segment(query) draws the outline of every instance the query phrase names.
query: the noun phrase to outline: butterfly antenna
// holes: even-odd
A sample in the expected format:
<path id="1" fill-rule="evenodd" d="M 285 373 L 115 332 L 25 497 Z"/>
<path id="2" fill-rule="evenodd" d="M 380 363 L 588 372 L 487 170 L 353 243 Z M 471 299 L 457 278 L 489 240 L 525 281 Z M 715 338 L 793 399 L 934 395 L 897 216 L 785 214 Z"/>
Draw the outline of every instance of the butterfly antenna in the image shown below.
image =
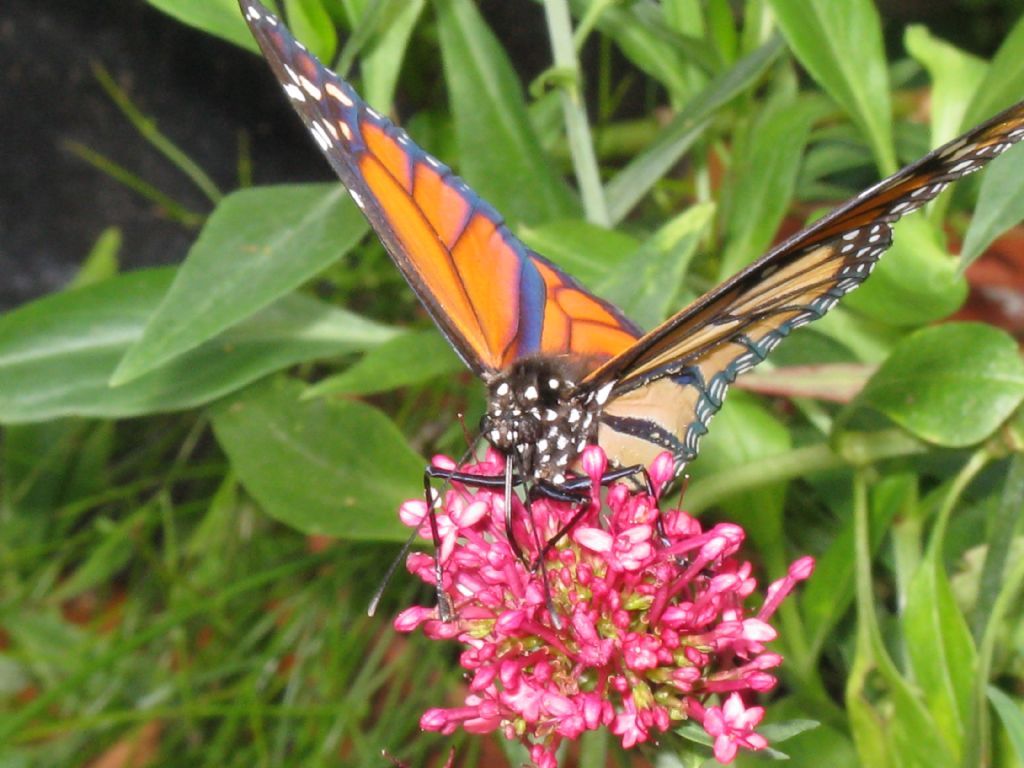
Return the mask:
<path id="1" fill-rule="evenodd" d="M 398 553 L 392 561 L 386 571 L 378 587 L 372 597 L 367 610 L 367 615 L 373 617 L 375 613 L 380 601 L 398 566 L 406 557 L 411 548 L 413 543 L 418 535 L 418 529 L 414 529 Z"/>
<path id="2" fill-rule="evenodd" d="M 678 509 L 682 509 L 683 499 L 690 483 L 691 476 L 688 474 L 683 474 L 680 484 L 679 494 L 676 505 Z"/>
<path id="3" fill-rule="evenodd" d="M 467 446 L 467 450 L 460 464 L 465 463 L 474 452 L 480 437 L 479 431 L 475 436 L 471 433 L 466 424 L 464 413 L 459 413 L 457 417 L 462 429 Z"/>

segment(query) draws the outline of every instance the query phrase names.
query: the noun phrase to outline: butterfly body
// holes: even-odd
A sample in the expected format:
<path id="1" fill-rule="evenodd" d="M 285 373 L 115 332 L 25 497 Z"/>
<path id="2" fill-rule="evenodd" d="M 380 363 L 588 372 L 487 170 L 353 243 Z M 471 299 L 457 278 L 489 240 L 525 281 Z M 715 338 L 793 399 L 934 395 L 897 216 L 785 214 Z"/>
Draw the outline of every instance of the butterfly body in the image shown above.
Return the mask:
<path id="1" fill-rule="evenodd" d="M 316 60 L 257 0 L 239 0 L 245 19 L 297 112 L 433 320 L 466 364 L 489 388 L 489 402 L 481 423 L 481 435 L 506 457 L 519 477 L 552 487 L 571 480 L 579 456 L 588 443 L 600 444 L 614 467 L 646 466 L 663 450 L 673 453 L 677 473 L 697 455 L 700 440 L 737 376 L 759 364 L 792 330 L 820 318 L 865 280 L 892 241 L 892 223 L 934 198 L 946 185 L 976 170 L 1024 137 L 1024 103 L 1015 105 L 875 185 L 792 237 L 646 334 L 620 312 L 515 237 L 497 213 L 446 166 L 413 143 L 405 133 L 362 101 L 351 86 Z"/>
<path id="2" fill-rule="evenodd" d="M 517 361 L 490 384 L 487 410 L 481 421 L 481 433 L 500 453 L 516 455 L 519 472 L 535 480 L 563 484 L 569 470 L 574 469 L 576 460 L 588 444 L 596 442 L 601 408 L 609 393 L 610 386 L 598 391 L 581 388 L 578 383 L 586 372 L 581 360 L 567 356 L 561 358 L 540 356 Z"/>

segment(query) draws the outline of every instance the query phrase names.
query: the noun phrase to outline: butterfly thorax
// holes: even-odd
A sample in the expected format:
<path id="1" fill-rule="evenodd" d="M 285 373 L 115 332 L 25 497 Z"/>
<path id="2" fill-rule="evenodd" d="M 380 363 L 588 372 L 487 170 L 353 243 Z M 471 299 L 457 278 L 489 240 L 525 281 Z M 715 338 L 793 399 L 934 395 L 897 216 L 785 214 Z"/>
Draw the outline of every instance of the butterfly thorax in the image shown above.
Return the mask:
<path id="1" fill-rule="evenodd" d="M 595 442 L 598 416 L 603 398 L 592 389 L 579 387 L 574 367 L 561 358 L 529 358 L 518 362 L 490 381 L 488 409 L 481 421 L 481 429 L 484 436 L 499 452 L 516 457 L 519 471 L 532 479 L 563 483 L 567 472 L 588 443 Z"/>

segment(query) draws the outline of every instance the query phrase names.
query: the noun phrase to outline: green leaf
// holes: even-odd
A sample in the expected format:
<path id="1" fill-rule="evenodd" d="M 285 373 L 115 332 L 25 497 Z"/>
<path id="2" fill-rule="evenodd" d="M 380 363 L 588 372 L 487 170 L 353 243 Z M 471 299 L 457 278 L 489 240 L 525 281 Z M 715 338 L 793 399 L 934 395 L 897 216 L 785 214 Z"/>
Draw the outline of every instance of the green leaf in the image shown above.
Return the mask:
<path id="1" fill-rule="evenodd" d="M 868 139 L 880 170 L 885 174 L 892 173 L 897 168 L 892 135 L 888 76 L 878 12 L 871 0 L 769 0 L 780 27 L 795 55 L 813 78 L 851 117 Z"/>
<path id="2" fill-rule="evenodd" d="M 141 336 L 154 307 L 170 286 L 174 269 L 136 271 L 92 286 L 47 297 L 0 317 L 0 423 L 21 423 L 46 420 L 67 415 L 113 418 L 184 409 L 207 403 L 274 371 L 303 361 L 365 349 L 392 337 L 394 331 L 320 302 L 298 295 L 288 296 L 226 332 L 169 363 L 121 387 L 110 388 L 108 379 L 127 348 Z"/>
<path id="3" fill-rule="evenodd" d="M 360 69 L 363 79 L 363 96 L 367 102 L 385 112 L 389 111 L 394 98 L 394 93 L 411 34 L 425 7 L 425 0 L 388 0 L 383 3 L 374 3 L 371 7 L 380 9 L 378 13 L 380 20 L 369 43 L 360 55 Z"/>
<path id="4" fill-rule="evenodd" d="M 925 703 L 952 753 L 962 753 L 965 725 L 969 717 L 973 678 L 976 668 L 977 656 L 966 620 L 957 605 L 941 560 L 942 546 L 933 546 L 912 579 L 907 592 L 907 601 L 902 621 L 908 659 L 913 672 L 913 678 L 921 690 Z"/>
<path id="5" fill-rule="evenodd" d="M 465 366 L 442 335 L 434 329 L 404 333 L 372 349 L 360 360 L 343 373 L 328 378 L 307 389 L 303 395 L 303 399 L 335 394 L 364 395 L 377 393 L 424 382 L 438 376 L 463 370 Z"/>
<path id="6" fill-rule="evenodd" d="M 88 590 L 101 586 L 113 577 L 132 557 L 137 541 L 133 536 L 146 520 L 152 516 L 152 512 L 143 507 L 123 519 L 116 522 L 104 517 L 100 518 L 93 523 L 100 530 L 99 541 L 88 553 L 87 557 L 60 584 L 51 594 L 54 600 L 62 601 Z"/>
<path id="7" fill-rule="evenodd" d="M 702 444 L 700 455 L 693 465 L 696 475 L 710 476 L 763 457 L 778 455 L 791 449 L 791 437 L 788 431 L 758 400 L 743 392 L 731 391 Z M 720 505 L 729 512 L 730 518 L 744 525 L 752 539 L 771 562 L 782 562 L 771 559 L 783 542 L 782 513 L 785 491 L 785 483 L 777 483 L 759 488 L 755 491 L 736 494 L 724 500 Z"/>
<path id="8" fill-rule="evenodd" d="M 618 230 L 612 230 L 578 219 L 563 219 L 549 222 L 536 227 L 521 227 L 518 232 L 526 244 L 552 261 L 586 286 L 598 286 L 609 280 L 614 280 L 621 274 L 622 266 L 640 244 L 635 238 Z"/>
<path id="9" fill-rule="evenodd" d="M 676 115 L 647 149 L 635 158 L 606 185 L 606 197 L 613 222 L 620 222 L 654 185 L 672 168 L 691 145 L 704 133 L 711 117 L 728 102 L 754 85 L 780 52 L 783 45 L 778 38 L 773 38 L 742 59 L 734 66 L 716 77 Z"/>
<path id="10" fill-rule="evenodd" d="M 243 485 L 271 516 L 307 534 L 327 534 L 349 539 L 406 540 L 408 532 L 399 521 L 397 513 L 401 502 L 422 495 L 422 475 L 426 462 L 409 448 L 398 428 L 379 411 L 356 400 L 317 400 L 300 402 L 303 384 L 283 377 L 249 388 L 212 408 L 213 430 Z"/>
<path id="11" fill-rule="evenodd" d="M 807 732 L 818 728 L 822 725 L 818 721 L 807 719 L 795 719 L 782 722 L 770 723 L 758 728 L 758 732 L 767 738 L 773 744 L 781 743 Z"/>
<path id="12" fill-rule="evenodd" d="M 846 701 L 851 729 L 861 757 L 860 766 L 952 766 L 956 764 L 932 719 L 917 697 L 917 690 L 887 665 L 883 665 L 880 682 L 872 681 L 870 692 L 860 692 L 857 697 L 847 694 Z"/>
<path id="13" fill-rule="evenodd" d="M 783 97 L 772 100 L 760 114 L 749 132 L 748 138 L 735 158 L 731 174 L 735 180 L 730 208 L 738 214 L 727 217 L 728 244 L 722 258 L 720 276 L 726 277 L 746 266 L 765 251 L 774 237 L 791 202 L 801 164 L 800 159 L 806 145 L 812 122 L 820 111 L 818 102 Z"/>
<path id="14" fill-rule="evenodd" d="M 987 74 L 975 92 L 963 122 L 964 127 L 980 123 L 1021 99 L 1020 83 L 1024 80 L 1024 16 L 1021 16 L 1002 43 L 989 65 Z"/>
<path id="15" fill-rule="evenodd" d="M 861 402 L 877 409 L 917 436 L 943 446 L 961 447 L 974 444 L 986 438 L 1015 410 L 1024 398 L 1024 366 L 1014 340 L 1004 332 L 982 324 L 953 323 L 918 331 L 899 343 L 862 393 Z"/>
<path id="16" fill-rule="evenodd" d="M 467 0 L 435 0 L 438 28 L 459 149 L 460 173 L 510 221 L 534 224 L 575 213 L 577 207 L 568 188 L 544 153 L 530 123 L 519 83 L 507 57 L 473 5 Z"/>
<path id="17" fill-rule="evenodd" d="M 854 522 L 852 516 L 846 515 L 841 518 L 841 524 L 825 553 L 817 558 L 813 578 L 809 580 L 803 590 L 801 605 L 808 644 L 815 655 L 826 646 L 853 600 L 855 588 L 855 562 Z M 871 554 L 877 553 L 890 529 L 893 520 L 908 512 L 917 500 L 917 478 L 910 474 L 895 474 L 880 479 L 871 490 L 869 531 L 871 539 L 869 545 Z M 844 505 L 841 500 L 831 498 L 831 509 L 836 513 L 844 512 Z"/>
<path id="18" fill-rule="evenodd" d="M 237 0 L 147 0 L 149 4 L 184 23 L 220 37 L 228 41 L 257 52 L 258 47 L 242 17 Z"/>
<path id="19" fill-rule="evenodd" d="M 695 88 L 704 85 L 706 74 L 721 68 L 723 64 L 710 43 L 697 37 L 674 31 L 664 9 L 649 3 L 612 4 L 605 3 L 596 21 L 597 28 L 613 40 L 625 56 L 641 70 L 662 84 L 669 92 L 674 102 L 686 101 L 693 93 Z M 590 0 L 572 0 L 571 6 L 575 15 L 585 18 L 596 5 Z"/>
<path id="20" fill-rule="evenodd" d="M 983 638 L 990 622 L 998 622 L 1000 615 L 996 608 L 1002 592 L 1013 588 L 1013 582 L 1006 577 L 1010 563 L 1018 559 L 1013 553 L 1020 551 L 1018 545 L 1024 546 L 1024 540 L 1015 537 L 1021 511 L 1024 507 L 1024 452 L 1017 452 L 1010 458 L 1009 466 L 996 510 L 986 521 L 984 560 L 977 586 L 977 595 L 972 614 L 973 635 L 983 653 L 991 654 L 992 646 L 984 643 Z M 1022 414 L 1018 411 L 1011 423 L 1019 421 Z M 983 662 L 990 664 L 992 659 L 988 656 Z"/>
<path id="21" fill-rule="evenodd" d="M 187 352 L 284 295 L 333 263 L 359 241 L 368 229 L 364 218 L 340 184 L 265 187 L 238 191 L 225 198 L 211 216 L 166 295 L 159 301 L 141 338 L 131 347 L 110 381 L 120 386 Z"/>
<path id="22" fill-rule="evenodd" d="M 304 43 L 312 53 L 322 61 L 328 61 L 334 56 L 338 42 L 337 32 L 333 22 L 323 6 L 320 0 L 284 0 L 289 28 L 296 38 Z"/>
<path id="23" fill-rule="evenodd" d="M 729 0 L 711 0 L 707 5 L 707 21 L 709 37 L 714 43 L 717 51 L 724 61 L 731 61 L 735 60 L 739 44 L 739 36 L 737 26 L 737 19 L 732 6 Z"/>
<path id="24" fill-rule="evenodd" d="M 932 87 L 929 97 L 931 120 L 931 146 L 938 146 L 954 138 L 960 131 L 969 102 L 978 90 L 988 68 L 988 63 L 934 36 L 922 25 L 910 25 L 904 35 L 904 44 L 910 54 L 927 69 L 932 81 Z"/>
<path id="25" fill-rule="evenodd" d="M 67 288 L 76 288 L 95 283 L 114 277 L 118 273 L 119 265 L 119 254 L 121 249 L 123 238 L 121 229 L 116 227 L 108 227 L 99 236 L 73 280 L 68 284 Z"/>
<path id="26" fill-rule="evenodd" d="M 844 304 L 880 321 L 897 326 L 917 326 L 947 317 L 961 307 L 968 294 L 967 282 L 957 272 L 957 263 L 946 251 L 941 230 L 924 216 L 914 216 L 901 221 L 896 225 L 892 247 L 883 255 L 870 278 L 855 292 L 844 298 Z"/>
<path id="27" fill-rule="evenodd" d="M 962 246 L 959 270 L 960 274 L 1001 235 L 1024 219 L 1024 152 L 1015 147 L 1002 156 L 994 160 L 982 179 L 977 205 Z"/>
<path id="28" fill-rule="evenodd" d="M 670 220 L 651 236 L 621 265 L 617 271 L 595 286 L 597 294 L 616 304 L 624 313 L 643 328 L 652 328 L 663 320 L 676 306 L 676 296 L 698 244 L 714 216 L 715 208 L 714 203 L 704 203 L 693 206 Z"/>
<path id="29" fill-rule="evenodd" d="M 1003 724 L 1009 736 L 1018 762 L 1024 762 L 1024 713 L 1022 713 L 1019 701 L 1013 699 L 994 686 L 989 686 L 987 690 L 989 699 Z"/>

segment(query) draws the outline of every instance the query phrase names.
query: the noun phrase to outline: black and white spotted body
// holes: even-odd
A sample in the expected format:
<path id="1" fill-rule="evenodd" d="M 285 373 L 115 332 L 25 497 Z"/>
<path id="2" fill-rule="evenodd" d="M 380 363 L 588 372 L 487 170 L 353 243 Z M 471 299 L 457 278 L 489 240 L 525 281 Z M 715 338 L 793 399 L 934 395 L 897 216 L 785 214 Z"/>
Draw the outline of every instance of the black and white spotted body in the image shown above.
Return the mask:
<path id="1" fill-rule="evenodd" d="M 536 357 L 517 362 L 490 382 L 488 408 L 481 421 L 481 433 L 501 453 L 515 456 L 522 472 L 533 479 L 562 484 L 587 445 L 596 442 L 599 412 L 611 388 L 596 391 L 578 386 L 580 372 L 566 360 Z"/>

